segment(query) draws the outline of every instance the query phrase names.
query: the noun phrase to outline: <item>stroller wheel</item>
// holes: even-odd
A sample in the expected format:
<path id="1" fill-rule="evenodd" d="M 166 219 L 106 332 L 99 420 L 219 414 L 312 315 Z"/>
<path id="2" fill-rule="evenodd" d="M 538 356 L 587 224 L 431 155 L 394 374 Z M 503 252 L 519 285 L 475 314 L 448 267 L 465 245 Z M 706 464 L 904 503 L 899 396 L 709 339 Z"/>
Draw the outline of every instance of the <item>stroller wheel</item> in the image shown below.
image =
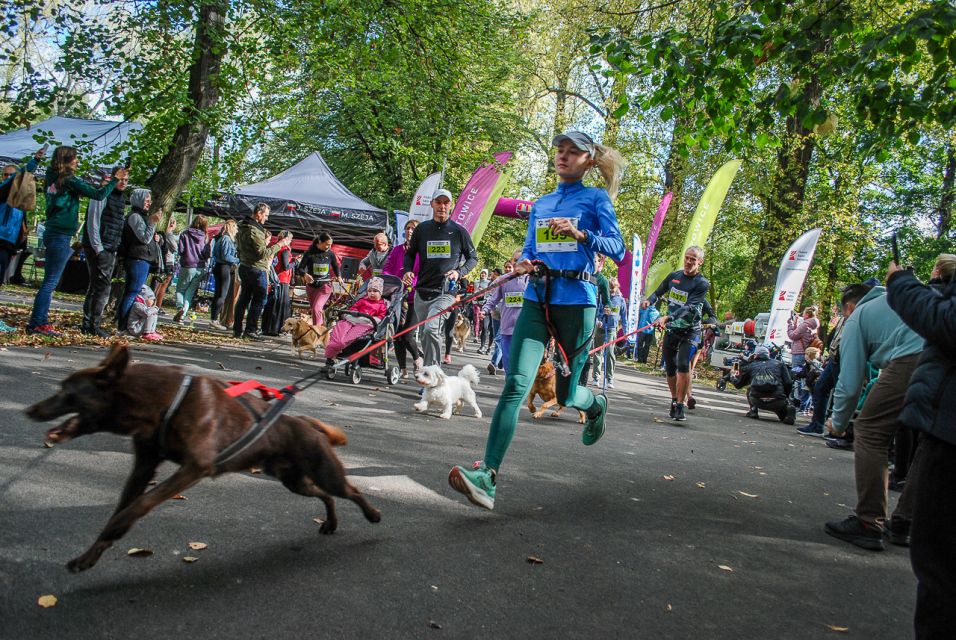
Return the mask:
<path id="1" fill-rule="evenodd" d="M 362 370 L 360 366 L 355 365 L 351 367 L 350 377 L 352 384 L 360 384 L 362 377 Z"/>
<path id="2" fill-rule="evenodd" d="M 328 380 L 334 380 L 336 373 L 336 369 L 331 366 L 326 366 L 324 371 L 325 375 Z"/>
<path id="3" fill-rule="evenodd" d="M 719 391 L 725 391 L 727 383 L 725 379 L 721 378 L 716 383 L 716 389 Z"/>
<path id="4" fill-rule="evenodd" d="M 397 384 L 400 378 L 400 371 L 397 366 L 393 366 L 387 369 L 386 378 L 386 384 L 393 385 Z"/>

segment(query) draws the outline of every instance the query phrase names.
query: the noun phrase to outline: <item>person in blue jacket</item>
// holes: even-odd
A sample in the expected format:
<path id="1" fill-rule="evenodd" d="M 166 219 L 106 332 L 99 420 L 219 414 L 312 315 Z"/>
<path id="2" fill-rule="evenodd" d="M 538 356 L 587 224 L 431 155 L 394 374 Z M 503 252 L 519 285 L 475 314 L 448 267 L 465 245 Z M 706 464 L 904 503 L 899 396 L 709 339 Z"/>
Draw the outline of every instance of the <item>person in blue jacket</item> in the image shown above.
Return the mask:
<path id="1" fill-rule="evenodd" d="M 638 327 L 648 327 L 638 334 L 636 357 L 637 362 L 646 364 L 650 349 L 654 345 L 656 334 L 656 328 L 654 325 L 660 316 L 659 310 L 653 306 L 649 306 L 640 310 L 638 321 Z"/>
<path id="2" fill-rule="evenodd" d="M 9 266 L 9 260 L 18 252 L 25 216 L 25 212 L 11 206 L 7 202 L 8 188 L 18 173 L 23 172 L 34 173 L 37 168 L 39 161 L 45 154 L 45 149 L 39 149 L 22 168 L 14 164 L 8 164 L 4 166 L 0 183 L 0 189 L 4 189 L 3 196 L 0 200 L 0 288 L 4 283 L 4 278 Z"/>
<path id="3" fill-rule="evenodd" d="M 602 310 L 600 317 L 603 326 L 601 340 L 598 346 L 618 338 L 618 329 L 628 330 L 627 323 L 627 302 L 621 293 L 620 286 L 616 279 L 610 282 L 610 296 L 608 304 Z M 613 381 L 615 366 L 615 346 L 611 345 L 595 353 L 601 360 L 605 381 L 607 388 L 614 388 Z"/>
<path id="4" fill-rule="evenodd" d="M 554 163 L 559 182 L 557 190 L 537 200 L 530 214 L 526 239 L 515 273 L 531 275 L 510 347 L 510 368 L 490 427 L 484 459 L 474 470 L 456 465 L 449 474 L 449 483 L 477 506 L 492 509 L 494 505 L 497 472 L 514 435 L 519 411 L 534 381 L 548 342 L 555 337 L 564 370 L 557 377 L 557 399 L 560 405 L 585 411 L 587 418 L 582 436 L 584 445 L 595 444 L 604 434 L 607 399 L 577 384 L 587 359 L 597 310 L 597 289 L 593 275 L 594 255 L 599 252 L 616 260 L 623 259 L 625 248 L 612 201 L 619 183 L 623 160 L 616 150 L 595 143 L 586 133 L 570 131 L 554 138 Z M 594 167 L 601 173 L 607 188 L 585 187 L 582 180 Z"/>

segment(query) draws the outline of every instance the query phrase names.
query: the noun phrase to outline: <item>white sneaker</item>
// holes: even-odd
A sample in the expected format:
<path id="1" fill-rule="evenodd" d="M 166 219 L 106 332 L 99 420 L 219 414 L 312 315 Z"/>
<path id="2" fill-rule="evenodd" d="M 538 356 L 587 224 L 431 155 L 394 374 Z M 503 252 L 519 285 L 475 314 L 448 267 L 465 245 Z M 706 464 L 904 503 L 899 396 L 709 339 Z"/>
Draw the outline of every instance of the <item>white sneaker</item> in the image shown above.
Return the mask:
<path id="1" fill-rule="evenodd" d="M 408 379 L 408 373 L 407 369 L 401 369 L 400 378 L 401 379 Z"/>
<path id="2" fill-rule="evenodd" d="M 413 362 L 414 368 L 413 370 L 416 375 L 423 368 L 424 364 L 423 358 L 419 357 L 420 358 L 415 359 L 414 364 Z"/>
<path id="3" fill-rule="evenodd" d="M 613 389 L 614 387 L 614 385 L 613 380 L 608 380 L 607 383 L 607 388 Z"/>
<path id="4" fill-rule="evenodd" d="M 210 322 L 210 327 L 214 329 L 220 330 L 224 330 L 227 328 L 216 320 Z"/>

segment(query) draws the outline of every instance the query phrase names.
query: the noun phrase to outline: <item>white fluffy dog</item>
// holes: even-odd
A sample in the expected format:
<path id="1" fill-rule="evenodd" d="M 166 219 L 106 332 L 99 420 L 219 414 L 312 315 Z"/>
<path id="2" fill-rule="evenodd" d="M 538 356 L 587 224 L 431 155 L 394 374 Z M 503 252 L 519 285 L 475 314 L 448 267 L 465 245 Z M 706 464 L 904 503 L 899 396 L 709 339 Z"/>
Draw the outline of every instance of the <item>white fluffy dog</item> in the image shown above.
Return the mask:
<path id="1" fill-rule="evenodd" d="M 467 365 L 462 368 L 458 376 L 449 376 L 437 365 L 423 367 L 416 376 L 416 380 L 424 389 L 422 399 L 413 406 L 417 412 L 424 412 L 431 406 L 437 406 L 441 408 L 440 418 L 449 419 L 453 413 L 459 413 L 465 401 L 475 410 L 475 417 L 482 417 L 481 411 L 476 401 L 476 395 L 472 387 L 479 383 L 479 376 L 475 368 L 471 365 Z"/>

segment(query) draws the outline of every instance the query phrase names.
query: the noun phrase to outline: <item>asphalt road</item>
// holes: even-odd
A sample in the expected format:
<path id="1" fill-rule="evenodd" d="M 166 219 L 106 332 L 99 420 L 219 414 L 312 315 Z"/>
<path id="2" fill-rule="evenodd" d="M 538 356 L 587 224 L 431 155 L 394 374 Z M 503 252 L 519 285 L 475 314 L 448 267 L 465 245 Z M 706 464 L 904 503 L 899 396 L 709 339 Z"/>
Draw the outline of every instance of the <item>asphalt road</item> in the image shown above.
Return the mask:
<path id="1" fill-rule="evenodd" d="M 72 576 L 63 566 L 91 543 L 111 513 L 131 464 L 130 442 L 108 434 L 88 436 L 49 450 L 40 445 L 47 426 L 26 421 L 21 408 L 47 395 L 69 371 L 98 362 L 104 351 L 84 348 L 12 349 L 0 353 L 0 406 L 4 412 L 0 444 L 0 638 L 301 638 L 823 638 L 837 636 L 896 639 L 910 637 L 915 588 L 906 548 L 869 553 L 825 535 L 823 522 L 846 517 L 855 501 L 851 454 L 827 449 L 821 440 L 803 437 L 775 420 L 747 421 L 742 396 L 698 389 L 699 406 L 682 427 L 667 420 L 668 398 L 663 380 L 619 368 L 606 436 L 595 447 L 583 447 L 573 413 L 533 422 L 525 410 L 500 475 L 496 508 L 491 513 L 471 506 L 446 484 L 449 467 L 478 460 L 503 377 L 483 375 L 478 395 L 485 419 L 457 415 L 450 421 L 415 414 L 411 407 L 418 394 L 410 383 L 387 388 L 379 371 L 358 385 L 326 381 L 301 395 L 294 409 L 345 427 L 351 442 L 339 451 L 353 480 L 384 513 L 380 525 L 366 522 L 355 505 L 340 500 L 340 528 L 334 536 L 320 536 L 313 518 L 323 515 L 322 503 L 289 493 L 277 482 L 263 475 L 237 474 L 205 481 L 147 516 L 90 571 Z M 259 345 L 231 349 L 154 345 L 135 348 L 136 359 L 182 365 L 190 370 L 229 379 L 253 377 L 276 386 L 313 370 L 311 361 L 298 361 L 283 348 L 266 355 Z M 54 608 L 38 608 L 37 598 L 48 593 L 60 599 Z M 151 557 L 129 557 L 133 547 L 153 550 Z M 188 542 L 205 542 L 209 548 L 191 552 Z"/>

